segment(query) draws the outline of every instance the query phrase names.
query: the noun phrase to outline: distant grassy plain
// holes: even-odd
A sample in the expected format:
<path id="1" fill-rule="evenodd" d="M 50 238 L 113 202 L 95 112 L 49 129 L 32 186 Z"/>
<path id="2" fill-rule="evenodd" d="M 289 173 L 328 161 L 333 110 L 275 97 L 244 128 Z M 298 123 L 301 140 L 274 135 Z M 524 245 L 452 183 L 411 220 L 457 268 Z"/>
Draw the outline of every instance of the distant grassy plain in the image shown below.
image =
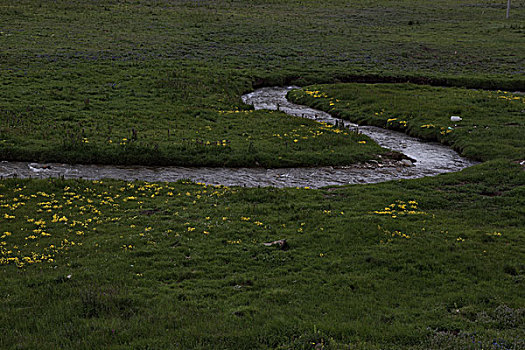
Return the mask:
<path id="1" fill-rule="evenodd" d="M 322 189 L 225 188 L 188 183 L 142 183 L 12 179 L 0 181 L 0 348 L 133 349 L 519 349 L 524 347 L 525 175 L 523 168 L 523 109 L 520 101 L 502 99 L 497 92 L 469 91 L 465 87 L 525 91 L 524 66 L 525 1 L 512 1 L 511 20 L 504 20 L 505 1 L 104 1 L 31 1 L 3 1 L 0 5 L 0 159 L 158 164 L 257 166 L 339 164 L 376 156 L 383 151 L 372 143 L 358 144 L 359 137 L 326 131 L 323 137 L 293 140 L 320 130 L 320 125 L 274 112 L 255 112 L 241 102 L 240 95 L 259 86 L 297 84 L 325 92 L 329 98 L 314 99 L 297 91 L 294 98 L 357 122 L 385 126 L 446 143 L 484 163 L 457 173 L 415 180 Z M 318 84 L 348 82 L 409 82 L 460 87 L 446 90 L 420 85 L 322 85 Z M 290 249 L 283 251 L 260 243 L 286 238 Z M 465 118 L 456 127 L 449 122 L 452 112 Z M 274 133 L 293 135 L 285 142 Z"/>

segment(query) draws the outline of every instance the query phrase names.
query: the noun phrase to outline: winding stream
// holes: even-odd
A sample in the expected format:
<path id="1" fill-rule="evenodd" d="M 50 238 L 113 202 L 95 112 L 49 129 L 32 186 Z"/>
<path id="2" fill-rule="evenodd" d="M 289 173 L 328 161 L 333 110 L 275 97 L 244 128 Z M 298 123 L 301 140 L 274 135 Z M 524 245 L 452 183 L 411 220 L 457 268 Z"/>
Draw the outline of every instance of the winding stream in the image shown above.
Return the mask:
<path id="1" fill-rule="evenodd" d="M 403 153 L 414 160 L 414 164 L 407 161 L 391 161 L 381 164 L 373 161 L 363 164 L 340 167 L 286 168 L 271 169 L 257 168 L 169 167 L 125 166 L 99 165 L 73 165 L 54 163 L 0 162 L 0 177 L 40 178 L 57 177 L 97 180 L 107 178 L 127 180 L 160 181 L 174 181 L 185 179 L 216 185 L 258 187 L 270 186 L 279 187 L 305 187 L 318 188 L 324 186 L 382 182 L 392 180 L 416 178 L 436 175 L 441 173 L 458 171 L 476 163 L 460 156 L 453 150 L 440 144 L 424 142 L 399 132 L 368 126 L 359 126 L 359 131 L 375 140 L 380 146 Z M 294 87 L 274 87 L 259 89 L 241 97 L 245 103 L 253 105 L 255 109 L 280 110 L 290 115 L 308 118 L 333 124 L 337 121 L 349 128 L 356 128 L 357 125 L 333 117 L 326 113 L 304 106 L 293 104 L 286 100 L 286 93 Z"/>

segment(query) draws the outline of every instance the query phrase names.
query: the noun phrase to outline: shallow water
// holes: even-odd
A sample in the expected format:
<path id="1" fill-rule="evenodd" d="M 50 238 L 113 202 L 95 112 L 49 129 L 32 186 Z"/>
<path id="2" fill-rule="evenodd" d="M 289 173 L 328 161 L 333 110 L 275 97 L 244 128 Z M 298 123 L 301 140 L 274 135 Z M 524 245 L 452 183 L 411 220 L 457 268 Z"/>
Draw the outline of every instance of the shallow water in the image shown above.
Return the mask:
<path id="1" fill-rule="evenodd" d="M 477 163 L 460 156 L 456 152 L 450 148 L 441 144 L 433 142 L 426 142 L 399 132 L 371 126 L 359 126 L 356 124 L 333 117 L 327 113 L 304 106 L 293 104 L 286 99 L 286 95 L 288 91 L 296 87 L 273 87 L 271 88 L 263 88 L 243 96 L 243 102 L 253 105 L 255 109 L 263 109 L 276 110 L 278 105 L 281 111 L 291 115 L 313 119 L 317 121 L 333 124 L 337 122 L 344 123 L 345 127 L 352 129 L 358 128 L 359 132 L 370 137 L 381 146 L 402 153 L 416 161 L 413 171 L 417 172 L 419 171 L 425 173 L 422 176 L 434 175 L 440 173 L 458 171 L 466 167 L 476 164 Z"/>
<path id="2" fill-rule="evenodd" d="M 382 147 L 401 152 L 416 161 L 412 164 L 400 161 L 386 161 L 382 164 L 372 162 L 343 167 L 285 168 L 274 169 L 254 168 L 171 167 L 123 166 L 99 165 L 73 165 L 56 163 L 0 162 L 0 177 L 40 178 L 57 177 L 97 180 L 107 178 L 127 180 L 160 181 L 174 181 L 185 179 L 216 185 L 258 187 L 270 186 L 279 187 L 303 187 L 318 188 L 323 186 L 382 182 L 391 180 L 415 178 L 436 175 L 441 173 L 458 171 L 476 163 L 459 156 L 454 150 L 440 144 L 424 142 L 404 134 L 375 127 L 360 126 L 358 131 L 374 139 Z M 255 109 L 280 110 L 291 115 L 309 118 L 334 124 L 337 120 L 350 128 L 356 128 L 357 125 L 334 118 L 324 112 L 291 103 L 286 100 L 286 93 L 294 87 L 276 87 L 259 89 L 241 97 L 245 103 L 254 105 Z"/>

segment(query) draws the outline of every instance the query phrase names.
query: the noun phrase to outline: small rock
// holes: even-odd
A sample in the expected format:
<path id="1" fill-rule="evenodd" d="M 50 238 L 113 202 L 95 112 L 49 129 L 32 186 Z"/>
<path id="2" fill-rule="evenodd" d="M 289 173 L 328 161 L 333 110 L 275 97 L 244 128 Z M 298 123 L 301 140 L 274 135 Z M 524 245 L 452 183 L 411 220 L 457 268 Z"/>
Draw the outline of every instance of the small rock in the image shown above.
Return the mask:
<path id="1" fill-rule="evenodd" d="M 269 247 L 272 246 L 277 246 L 282 250 L 286 250 L 290 247 L 289 246 L 286 240 L 286 239 L 280 239 L 282 240 L 277 240 L 272 242 L 262 243 L 264 245 Z"/>
<path id="2" fill-rule="evenodd" d="M 461 117 L 457 116 L 451 116 L 450 119 L 451 121 L 456 122 L 461 121 L 462 119 Z"/>
<path id="3" fill-rule="evenodd" d="M 402 159 L 400 163 L 404 166 L 408 166 L 407 167 L 413 166 L 413 164 L 410 160 L 406 159 Z"/>

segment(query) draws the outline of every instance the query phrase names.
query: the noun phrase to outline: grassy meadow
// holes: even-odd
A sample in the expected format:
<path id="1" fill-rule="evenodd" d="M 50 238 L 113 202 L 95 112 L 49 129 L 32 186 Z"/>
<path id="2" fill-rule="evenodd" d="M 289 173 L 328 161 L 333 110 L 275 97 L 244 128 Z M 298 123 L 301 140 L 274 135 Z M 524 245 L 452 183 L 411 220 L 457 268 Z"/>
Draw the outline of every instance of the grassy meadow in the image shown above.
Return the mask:
<path id="1" fill-rule="evenodd" d="M 509 350 L 524 347 L 523 272 L 525 174 L 521 166 L 497 160 L 458 173 L 423 179 L 362 186 L 336 187 L 322 190 L 262 188 L 254 189 L 218 187 L 188 183 L 98 182 L 51 180 L 4 180 L 0 186 L 2 208 L 0 248 L 1 348 L 89 348 L 140 349 L 189 348 L 372 349 L 395 348 L 418 349 L 491 349 L 494 342 Z M 261 244 L 286 238 L 290 249 L 282 250 Z"/>
<path id="2" fill-rule="evenodd" d="M 494 89 L 525 90 L 523 34 L 525 30 L 525 1 L 513 1 L 511 20 L 504 19 L 505 6 L 498 1 L 373 1 L 219 1 L 111 1 L 99 2 L 60 0 L 51 2 L 31 0 L 5 0 L 0 6 L 0 148 L 3 159 L 116 164 L 161 164 L 227 166 L 305 166 L 350 163 L 373 157 L 381 151 L 369 147 L 362 156 L 352 156 L 366 148 L 329 134 L 294 145 L 271 137 L 275 133 L 293 134 L 299 123 L 286 116 L 251 111 L 240 100 L 241 94 L 263 85 L 327 83 L 339 81 L 392 82 L 412 81 L 421 83 Z M 238 110 L 248 113 L 230 114 Z"/>
<path id="3" fill-rule="evenodd" d="M 290 92 L 289 98 L 359 123 L 382 126 L 446 144 L 483 163 L 456 173 L 414 180 L 319 189 L 234 188 L 181 181 L 174 183 L 69 180 L 1 179 L 0 184 L 0 349 L 519 349 L 525 348 L 525 169 L 524 96 L 512 92 L 525 90 L 525 0 L 512 0 L 511 19 L 505 20 L 506 1 L 311 0 L 221 1 L 72 1 L 4 0 L 0 2 L 0 160 L 51 161 L 89 163 L 206 166 L 307 166 L 348 164 L 374 158 L 386 152 L 364 136 L 276 112 L 256 111 L 242 103 L 240 95 L 262 86 L 296 84 L 305 88 Z M 262 244 L 287 239 L 287 249 Z M 450 115 L 462 116 L 462 122 L 450 122 Z"/>
<path id="4" fill-rule="evenodd" d="M 410 84 L 364 84 L 350 83 L 348 84 L 315 85 L 292 91 L 287 95 L 290 100 L 301 104 L 305 104 L 330 113 L 335 116 L 361 124 L 373 125 L 405 132 L 410 135 L 427 140 L 438 141 L 451 146 L 464 156 L 481 161 L 496 159 L 525 160 L 525 95 L 511 93 L 507 91 L 488 91 L 458 88 L 449 88 L 425 86 Z M 459 116 L 462 120 L 453 122 L 450 116 Z"/>

